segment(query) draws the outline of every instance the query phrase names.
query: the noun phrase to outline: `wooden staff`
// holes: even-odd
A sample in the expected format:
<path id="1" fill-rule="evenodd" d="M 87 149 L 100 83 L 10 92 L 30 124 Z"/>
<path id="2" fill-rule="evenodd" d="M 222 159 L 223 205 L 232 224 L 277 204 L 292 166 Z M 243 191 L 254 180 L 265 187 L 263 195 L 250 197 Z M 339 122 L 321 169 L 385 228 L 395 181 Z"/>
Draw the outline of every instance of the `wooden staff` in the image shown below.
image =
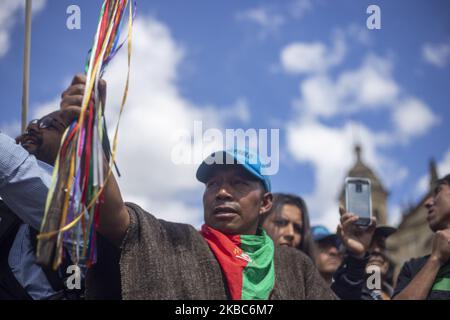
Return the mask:
<path id="1" fill-rule="evenodd" d="M 31 29 L 32 7 L 32 0 L 26 0 L 25 17 L 25 41 L 24 45 L 23 66 L 23 88 L 22 103 L 21 132 L 25 131 L 27 124 L 27 118 L 29 103 L 29 84 L 30 62 L 30 58 L 31 36 Z"/>

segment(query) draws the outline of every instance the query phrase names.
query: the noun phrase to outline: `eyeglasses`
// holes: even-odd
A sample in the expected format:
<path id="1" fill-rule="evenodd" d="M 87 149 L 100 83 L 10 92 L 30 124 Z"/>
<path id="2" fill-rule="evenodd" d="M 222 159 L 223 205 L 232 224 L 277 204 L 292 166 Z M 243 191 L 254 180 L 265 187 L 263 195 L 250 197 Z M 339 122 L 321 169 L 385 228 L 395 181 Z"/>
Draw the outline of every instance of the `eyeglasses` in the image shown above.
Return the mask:
<path id="1" fill-rule="evenodd" d="M 60 131 L 64 130 L 66 127 L 66 125 L 59 121 L 49 116 L 39 119 L 34 119 L 29 122 L 28 127 L 31 125 L 35 125 L 40 129 L 46 129 L 52 127 Z M 59 127 L 54 124 L 59 124 L 60 127 Z M 28 132 L 28 130 L 25 131 Z"/>

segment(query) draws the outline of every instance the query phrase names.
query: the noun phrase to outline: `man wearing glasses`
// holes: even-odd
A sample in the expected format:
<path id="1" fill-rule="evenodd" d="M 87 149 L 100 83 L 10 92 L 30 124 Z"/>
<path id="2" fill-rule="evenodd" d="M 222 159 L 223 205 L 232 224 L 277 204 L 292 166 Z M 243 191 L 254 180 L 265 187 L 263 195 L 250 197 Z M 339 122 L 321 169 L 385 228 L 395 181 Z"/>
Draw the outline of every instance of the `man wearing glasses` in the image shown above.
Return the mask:
<path id="1" fill-rule="evenodd" d="M 22 145 L 22 147 L 41 161 L 42 161 L 53 166 L 59 149 L 59 144 L 63 134 L 68 124 L 64 123 L 60 111 L 56 111 L 49 114 L 40 119 L 35 119 L 30 122 L 23 134 L 16 138 L 16 142 Z"/>
<path id="2" fill-rule="evenodd" d="M 0 132 L 0 280 L 0 300 L 11 299 L 16 300 L 31 299 L 35 300 L 46 299 L 63 299 L 69 297 L 64 289 L 63 278 L 68 276 L 64 269 L 54 272 L 43 269 L 36 264 L 36 237 L 43 217 L 46 198 L 55 160 L 57 156 L 61 139 L 67 126 L 75 119 L 78 113 L 77 109 L 65 108 L 51 113 L 40 119 L 32 120 L 23 133 L 14 140 Z"/>

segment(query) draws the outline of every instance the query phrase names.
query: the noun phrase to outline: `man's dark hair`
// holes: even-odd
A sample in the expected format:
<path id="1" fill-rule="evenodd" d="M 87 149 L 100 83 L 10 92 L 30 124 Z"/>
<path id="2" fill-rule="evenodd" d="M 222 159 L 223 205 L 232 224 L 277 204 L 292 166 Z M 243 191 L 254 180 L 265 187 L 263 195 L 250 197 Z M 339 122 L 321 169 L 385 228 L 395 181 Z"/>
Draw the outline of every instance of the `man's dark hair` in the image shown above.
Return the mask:
<path id="1" fill-rule="evenodd" d="M 261 226 L 269 216 L 273 214 L 280 215 L 284 205 L 293 205 L 297 207 L 301 210 L 302 215 L 302 223 L 301 236 L 302 236 L 300 244 L 297 248 L 310 257 L 314 262 L 315 251 L 315 247 L 311 232 L 309 215 L 307 207 L 305 202 L 300 196 L 292 195 L 293 194 L 273 193 L 273 202 L 271 210 L 264 215 L 261 220 Z"/>

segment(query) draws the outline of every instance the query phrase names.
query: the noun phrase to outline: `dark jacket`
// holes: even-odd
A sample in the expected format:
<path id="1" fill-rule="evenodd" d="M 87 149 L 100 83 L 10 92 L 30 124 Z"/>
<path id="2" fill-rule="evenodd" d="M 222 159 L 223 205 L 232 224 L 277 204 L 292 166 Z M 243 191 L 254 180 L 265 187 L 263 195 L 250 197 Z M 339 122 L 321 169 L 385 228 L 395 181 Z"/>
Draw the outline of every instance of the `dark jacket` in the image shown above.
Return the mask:
<path id="1" fill-rule="evenodd" d="M 333 276 L 333 282 L 331 287 L 334 292 L 340 299 L 347 300 L 365 300 L 364 288 L 366 287 L 366 278 L 365 268 L 369 258 L 367 253 L 363 259 L 358 259 L 348 254 L 345 257 L 343 262 Z"/>

